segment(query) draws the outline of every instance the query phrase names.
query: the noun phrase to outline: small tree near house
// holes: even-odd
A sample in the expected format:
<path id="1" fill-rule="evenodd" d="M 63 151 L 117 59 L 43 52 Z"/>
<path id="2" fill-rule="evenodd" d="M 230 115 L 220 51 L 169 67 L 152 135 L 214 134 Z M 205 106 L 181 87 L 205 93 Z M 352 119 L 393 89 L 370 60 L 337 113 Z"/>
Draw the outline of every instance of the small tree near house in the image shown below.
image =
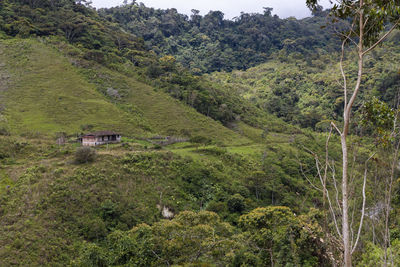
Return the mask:
<path id="1" fill-rule="evenodd" d="M 76 152 L 75 155 L 75 160 L 78 164 L 82 164 L 94 161 L 96 157 L 96 150 L 92 148 L 88 147 L 79 147 Z"/>

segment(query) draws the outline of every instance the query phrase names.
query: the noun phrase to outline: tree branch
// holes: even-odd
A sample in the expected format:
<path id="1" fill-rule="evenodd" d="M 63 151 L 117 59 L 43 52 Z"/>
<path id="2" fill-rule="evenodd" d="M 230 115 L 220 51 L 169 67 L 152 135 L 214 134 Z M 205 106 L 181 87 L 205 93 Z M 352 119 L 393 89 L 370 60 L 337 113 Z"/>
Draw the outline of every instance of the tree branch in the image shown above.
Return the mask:
<path id="1" fill-rule="evenodd" d="M 336 216 L 333 207 L 330 197 L 329 192 L 326 186 L 323 189 L 327 198 L 331 214 L 334 221 L 335 227 L 340 238 L 342 238 L 342 236 L 338 226 Z M 315 158 L 318 175 L 322 184 L 323 184 L 323 178 L 321 174 L 320 165 L 320 163 L 317 156 Z"/>
<path id="2" fill-rule="evenodd" d="M 364 176 L 362 193 L 363 197 L 363 202 L 362 206 L 361 217 L 358 231 L 356 241 L 352 249 L 351 254 L 353 254 L 358 244 L 359 239 L 360 237 L 363 224 L 363 222 L 365 214 L 366 194 L 365 192 L 366 186 L 367 175 L 368 169 L 367 164 L 369 160 L 373 157 L 374 157 L 375 153 L 373 153 L 367 160 L 365 163 L 365 167 Z"/>
<path id="3" fill-rule="evenodd" d="M 385 34 L 374 44 L 362 53 L 364 55 L 372 50 L 385 40 L 392 31 L 397 27 L 400 22 L 400 19 L 395 22 L 395 23 L 387 33 Z"/>
<path id="4" fill-rule="evenodd" d="M 335 124 L 335 123 L 331 121 L 331 124 L 336 130 L 339 134 L 340 135 L 342 135 L 342 133 L 339 129 Z"/>

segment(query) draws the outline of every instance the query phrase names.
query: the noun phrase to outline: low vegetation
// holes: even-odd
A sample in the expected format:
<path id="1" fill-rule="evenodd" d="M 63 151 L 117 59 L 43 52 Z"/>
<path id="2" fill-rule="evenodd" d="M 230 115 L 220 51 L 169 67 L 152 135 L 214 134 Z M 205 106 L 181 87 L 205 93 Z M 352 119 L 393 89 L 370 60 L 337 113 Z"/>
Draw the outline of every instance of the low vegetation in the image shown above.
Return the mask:
<path id="1" fill-rule="evenodd" d="M 268 7 L 263 14 L 243 14 L 233 21 L 225 20 L 220 12 L 211 12 L 202 18 L 195 9 L 190 19 L 172 10 L 156 10 L 135 2 L 115 8 L 96 11 L 85 1 L 49 1 L 3 0 L 0 6 L 0 265 L 39 266 L 195 266 L 206 265 L 229 266 L 314 266 L 341 265 L 341 243 L 333 233 L 335 222 L 330 220 L 326 197 L 318 186 L 321 170 L 316 169 L 316 163 L 328 163 L 328 171 L 340 181 L 340 158 L 339 135 L 329 133 L 331 120 L 341 121 L 343 99 L 335 84 L 337 47 L 329 32 L 320 30 L 325 12 L 317 9 L 312 17 L 302 20 L 277 18 Z M 385 223 L 382 206 L 387 199 L 385 195 L 396 138 L 391 131 L 398 114 L 396 107 L 399 77 L 396 67 L 400 52 L 397 47 L 398 32 L 366 60 L 365 90 L 356 104 L 358 110 L 349 140 L 352 169 L 351 178 L 357 190 L 361 188 L 366 160 L 370 157 L 365 220 L 358 246 L 353 255 L 355 265 L 371 266 L 385 257 L 382 241 L 390 234 L 391 253 L 394 265 L 398 263 L 400 190 L 398 181 L 393 182 L 391 218 Z M 82 148 L 76 139 L 83 133 L 100 130 L 119 131 L 123 142 L 94 148 Z M 353 198 L 349 204 L 355 207 L 362 206 L 362 199 Z M 327 187 L 334 192 L 338 185 L 332 181 Z M 331 152 L 327 162 L 324 155 L 326 148 Z M 354 69 L 353 62 L 347 59 L 344 63 Z M 361 217 L 360 211 L 355 210 L 353 217 Z M 331 194 L 333 202 L 339 202 L 335 194 Z M 399 176 L 395 167 L 393 177 Z M 265 28 L 272 29 L 264 35 Z"/>
<path id="2" fill-rule="evenodd" d="M 93 162 L 96 158 L 96 150 L 92 149 L 94 148 L 86 147 L 79 147 L 75 153 L 75 161 L 79 164 L 87 163 L 89 162 Z"/>

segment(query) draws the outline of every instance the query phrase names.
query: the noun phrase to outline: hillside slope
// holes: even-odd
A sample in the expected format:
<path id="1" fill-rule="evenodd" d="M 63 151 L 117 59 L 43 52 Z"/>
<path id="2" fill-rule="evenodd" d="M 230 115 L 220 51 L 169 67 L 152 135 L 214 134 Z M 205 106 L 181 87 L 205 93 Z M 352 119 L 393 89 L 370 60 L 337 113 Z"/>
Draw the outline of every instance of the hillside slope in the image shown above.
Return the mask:
<path id="1" fill-rule="evenodd" d="M 4 108 L 3 115 L 7 122 L 1 122 L 11 133 L 24 134 L 38 134 L 53 135 L 58 132 L 65 132 L 69 134 L 79 133 L 88 126 L 93 126 L 94 130 L 111 129 L 119 131 L 128 136 L 171 135 L 186 136 L 205 135 L 219 142 L 238 140 L 243 143 L 249 141 L 211 119 L 198 113 L 193 109 L 188 107 L 162 92 L 155 92 L 153 88 L 134 79 L 97 65 L 90 70 L 74 66 L 72 58 L 67 58 L 53 48 L 49 46 L 34 40 L 16 40 L 0 40 L 0 60 L 3 66 L 1 70 L 7 78 L 7 85 L 3 86 L 0 100 Z M 121 99 L 117 100 L 101 90 L 108 84 L 122 95 Z"/>
<path id="2" fill-rule="evenodd" d="M 144 49 L 142 40 L 119 29 L 118 25 L 100 18 L 95 10 L 82 4 L 86 1 L 5 1 L 0 2 L 0 31 L 0 60 L 0 265 L 39 266 L 122 266 L 197 265 L 214 266 L 217 258 L 223 258 L 220 265 L 247 266 L 326 266 L 327 258 L 341 251 L 327 232 L 335 226 L 327 222 L 322 195 L 312 183 L 319 180 L 315 155 L 325 155 L 327 133 L 316 133 L 308 129 L 301 129 L 277 119 L 271 112 L 288 121 L 308 127 L 315 127 L 321 119 L 332 118 L 342 102 L 334 87 L 335 75 L 325 62 L 332 62 L 333 55 L 312 48 L 320 47 L 319 38 L 308 40 L 306 32 L 299 31 L 296 40 L 288 39 L 286 25 L 295 32 L 301 24 L 288 18 L 282 25 L 282 35 L 277 47 L 269 51 L 274 54 L 270 62 L 245 72 L 216 73 L 208 80 L 198 75 L 203 70 L 191 72 L 178 64 L 172 56 L 158 57 L 156 53 Z M 78 143 L 56 144 L 53 137 L 59 132 L 65 132 L 72 137 L 81 132 L 102 129 L 118 130 L 123 133 L 124 143 L 96 147 L 89 153 L 98 155 L 92 160 L 85 162 L 77 160 L 80 150 Z M 387 69 L 379 59 L 387 57 L 383 50 L 366 63 L 376 72 L 389 70 L 376 85 L 371 78 L 366 84 L 374 87 L 373 93 L 386 93 L 389 100 L 393 95 L 393 90 L 379 91 L 382 87 L 393 89 L 397 86 L 396 58 Z M 365 161 L 376 147 L 373 141 L 352 136 L 350 142 L 360 146 L 351 147 L 348 154 L 354 155 L 352 177 L 361 177 L 364 172 Z M 239 50 L 235 57 L 250 61 L 240 63 L 223 58 L 221 54 L 231 54 L 231 49 L 211 46 L 212 62 L 224 59 L 227 68 L 210 66 L 202 70 L 245 68 L 256 65 L 259 54 L 249 51 L 255 58 Z M 340 137 L 332 133 L 329 145 L 332 175 L 340 168 Z M 232 229 L 222 235 L 229 244 L 221 251 L 221 243 L 215 243 L 220 233 L 207 225 L 213 221 Z M 241 27 L 247 28 L 247 20 L 277 21 L 267 11 L 264 15 L 243 15 Z M 166 145 L 153 140 L 167 136 L 184 137 L 189 141 Z M 180 218 L 189 214 L 190 221 L 213 217 L 204 224 L 179 223 Z M 382 195 L 375 183 L 368 183 L 368 194 Z M 369 255 L 364 243 L 356 253 L 358 257 Z M 365 241 L 379 228 L 365 228 Z M 388 161 L 383 151 L 372 164 Z M 155 237 L 166 236 L 166 242 L 159 242 L 149 234 L 152 228 Z M 247 37 L 246 42 L 264 47 L 262 43 Z M 362 179 L 355 179 L 355 188 L 361 188 Z M 260 35 L 252 27 L 248 37 Z M 394 218 L 391 228 L 397 229 L 398 218 Z M 351 205 L 359 206 L 362 199 L 355 199 Z M 172 215 L 178 215 L 174 220 L 161 220 Z M 138 229 L 142 229 L 141 236 L 132 236 Z M 210 34 L 214 33 L 214 24 L 210 21 Z M 217 12 L 207 17 L 219 17 Z M 218 38 L 207 40 L 212 44 Z M 353 216 L 360 217 L 356 209 Z"/>
<path id="3" fill-rule="evenodd" d="M 136 80 L 136 76 L 116 71 L 98 64 L 68 56 L 63 49 L 45 39 L 16 39 L 0 40 L 0 57 L 2 118 L 0 126 L 10 135 L 0 136 L 0 259 L 0 265 L 61 266 L 75 263 L 86 251 L 86 246 L 100 245 L 105 242 L 107 235 L 145 223 L 152 224 L 163 218 L 158 206 L 170 208 L 175 214 L 186 210 L 197 211 L 206 209 L 217 213 L 225 221 L 237 225 L 240 216 L 259 206 L 272 205 L 287 205 L 297 212 L 307 213 L 314 193 L 300 175 L 297 162 L 299 157 L 307 164 L 310 159 L 299 147 L 307 143 L 307 147 L 315 147 L 323 138 L 309 136 L 277 119 L 269 120 L 279 131 L 258 129 L 241 122 L 234 123 L 235 132 L 168 95 Z M 81 132 L 90 125 L 96 130 L 112 128 L 121 131 L 127 137 L 125 143 L 96 148 L 98 156 L 93 163 L 76 164 L 74 154 L 78 144 L 56 145 L 53 138 L 56 133 L 63 131 L 71 135 Z M 174 135 L 215 141 L 209 145 L 188 142 L 161 147 L 143 139 L 157 135 Z"/>
<path id="4" fill-rule="evenodd" d="M 0 265 L 44 266 L 63 266 L 74 263 L 86 250 L 86 246 L 105 243 L 107 235 L 145 223 L 152 224 L 163 218 L 157 205 L 169 208 L 176 214 L 186 210 L 197 211 L 206 209 L 217 213 L 225 221 L 236 225 L 241 215 L 259 206 L 272 205 L 287 205 L 297 212 L 306 212 L 314 193 L 298 172 L 298 157 L 309 162 L 308 154 L 298 148 L 305 143 L 310 147 L 320 142 L 320 138 L 314 139 L 278 120 L 271 122 L 279 129 L 289 129 L 288 133 L 259 130 L 239 121 L 235 126 L 236 132 L 205 116 L 168 95 L 121 73 L 92 62 L 78 61 L 42 39 L 11 39 L 0 41 L 1 101 L 3 105 L 1 126 L 10 134 L 0 137 Z M 94 163 L 76 164 L 74 154 L 79 144 L 56 145 L 53 138 L 56 133 L 63 131 L 72 136 L 91 124 L 94 130 L 108 128 L 119 130 L 127 136 L 125 143 L 95 148 L 98 155 Z M 203 138 L 214 141 L 211 145 L 187 142 L 159 148 L 144 138 L 159 134 Z"/>
<path id="5" fill-rule="evenodd" d="M 133 118 L 110 103 L 74 69 L 67 59 L 62 57 L 53 50 L 33 40 L 14 40 L 12 41 L 1 41 L 0 48 L 3 52 L 0 59 L 5 65 L 10 77 L 7 87 L 2 93 L 2 101 L 5 107 L 5 113 L 11 133 L 29 133 L 53 134 L 57 132 L 66 132 L 70 134 L 81 131 L 81 126 L 91 124 L 98 128 L 110 127 L 120 131 L 141 133 L 145 132 Z"/>
<path id="6" fill-rule="evenodd" d="M 268 62 L 244 71 L 236 70 L 230 73 L 226 72 L 216 72 L 207 76 L 211 81 L 230 88 L 267 112 L 275 115 L 288 122 L 317 130 L 325 130 L 324 122 L 334 119 L 340 121 L 342 112 L 343 100 L 339 62 L 339 57 L 338 53 L 324 54 L 320 51 L 316 50 L 317 57 L 313 59 L 293 55 L 283 56 L 278 56 Z M 397 62 L 400 60 L 399 40 L 400 32 L 395 32 L 389 41 L 374 51 L 365 61 L 365 73 L 360 96 L 356 102 L 356 107 L 360 106 L 364 101 L 374 96 L 386 102 L 391 106 L 395 106 L 400 84 L 400 76 Z M 349 77 L 349 87 L 354 86 L 357 73 L 356 62 L 346 59 L 344 63 L 345 70 Z"/>

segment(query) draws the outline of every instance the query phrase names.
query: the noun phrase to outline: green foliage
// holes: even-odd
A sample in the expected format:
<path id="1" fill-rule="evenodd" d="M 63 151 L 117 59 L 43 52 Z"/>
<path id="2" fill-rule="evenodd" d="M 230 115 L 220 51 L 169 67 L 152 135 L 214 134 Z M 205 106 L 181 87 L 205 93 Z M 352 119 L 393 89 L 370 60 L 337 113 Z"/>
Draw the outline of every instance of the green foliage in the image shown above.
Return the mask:
<path id="1" fill-rule="evenodd" d="M 229 198 L 227 205 L 228 203 L 228 207 L 229 211 L 234 212 L 238 212 L 240 213 L 245 210 L 245 205 L 244 201 L 245 201 L 244 197 L 239 194 L 236 194 Z"/>
<path id="2" fill-rule="evenodd" d="M 364 126 L 374 126 L 376 130 L 390 130 L 393 126 L 395 115 L 395 111 L 387 104 L 379 100 L 374 96 L 370 101 L 366 102 L 362 107 L 361 114 L 361 124 Z"/>
<path id="3" fill-rule="evenodd" d="M 180 265 L 201 264 L 211 264 L 241 266 L 246 263 L 255 266 L 271 265 L 270 259 L 276 265 L 299 264 L 303 266 L 316 266 L 327 263 L 325 251 L 315 236 L 322 235 L 321 231 L 315 223 L 311 224 L 305 222 L 303 218 L 295 218 L 288 208 L 281 207 L 271 208 L 267 210 L 257 209 L 246 215 L 242 216 L 241 220 L 242 226 L 246 231 L 236 236 L 232 226 L 222 222 L 215 213 L 203 211 L 198 213 L 188 212 L 181 213 L 171 221 L 164 220 L 151 226 L 144 224 L 139 225 L 127 232 L 116 231 L 109 235 L 102 248 L 89 243 L 84 243 L 77 263 L 87 266 L 95 266 L 100 261 L 112 266 L 118 265 L 127 266 L 131 265 L 140 266 L 156 266 L 162 264 Z M 262 217 L 258 216 L 261 212 L 266 214 Z M 315 246 L 306 242 L 313 242 Z M 272 251 L 270 246 L 275 247 Z M 255 251 L 258 247 L 259 251 Z"/>
<path id="4" fill-rule="evenodd" d="M 82 229 L 82 234 L 86 240 L 92 241 L 101 240 L 105 237 L 106 237 L 108 233 L 105 222 L 100 218 L 96 217 L 97 218 L 85 218 L 81 224 L 80 228 Z"/>
<path id="5" fill-rule="evenodd" d="M 316 224 L 307 224 L 304 219 L 294 217 L 288 208 L 280 207 L 272 207 L 268 209 L 257 209 L 241 218 L 242 227 L 247 231 L 237 235 L 234 228 L 230 225 L 221 221 L 217 214 L 207 211 L 195 212 L 182 212 L 170 221 L 163 220 L 152 225 L 141 224 L 126 232 L 116 231 L 109 235 L 101 247 L 88 243 L 83 244 L 77 264 L 88 266 L 96 266 L 100 262 L 104 262 L 109 266 L 143 266 L 176 265 L 202 265 L 215 264 L 219 266 L 242 266 L 248 264 L 252 266 L 270 266 L 272 258 L 274 265 L 286 265 L 291 264 L 305 266 L 319 266 L 327 263 L 325 252 L 315 237 L 322 234 Z M 273 252 L 269 246 L 274 246 Z M 315 246 L 306 242 L 313 242 Z M 260 213 L 265 214 L 260 217 Z"/>
<path id="6" fill-rule="evenodd" d="M 39 136 L 50 135 L 60 132 L 65 132 L 69 135 L 80 133 L 82 125 L 93 125 L 97 129 L 111 129 L 123 132 L 142 132 L 137 117 L 130 116 L 108 101 L 87 81 L 77 71 L 67 58 L 62 56 L 52 48 L 35 40 L 24 40 L 14 39 L 0 42 L 1 59 L 6 63 L 6 69 L 11 80 L 9 86 L 14 90 L 6 90 L 1 92 L 2 102 L 5 106 L 7 111 L 4 115 L 10 132 L 14 134 L 24 134 L 39 133 Z"/>
<path id="7" fill-rule="evenodd" d="M 379 265 L 384 265 L 384 252 L 379 246 L 375 245 L 371 242 L 367 242 L 366 247 L 362 255 L 360 260 L 357 264 L 357 266 L 362 266 L 371 267 Z M 400 253 L 399 255 L 400 247 L 400 242 L 398 239 L 394 239 L 391 246 L 388 250 L 387 260 L 388 266 L 398 266 L 400 263 Z"/>
<path id="8" fill-rule="evenodd" d="M 96 266 L 103 267 L 107 266 L 107 262 L 105 258 L 105 253 L 102 248 L 95 244 L 89 243 L 83 247 L 81 251 L 79 260 L 75 261 L 72 262 L 72 266 Z"/>
<path id="9" fill-rule="evenodd" d="M 290 265 L 311 266 L 320 266 L 328 263 L 328 258 L 326 258 L 326 245 L 319 241 L 323 234 L 322 230 L 317 224 L 308 222 L 309 218 L 303 217 L 297 217 L 288 207 L 268 207 L 266 208 L 258 208 L 245 215 L 240 216 L 239 224 L 244 232 L 243 234 L 249 242 L 248 248 L 259 257 L 261 261 L 256 266 L 264 266 L 279 265 L 286 266 Z"/>
<path id="10" fill-rule="evenodd" d="M 96 150 L 92 149 L 94 148 L 86 147 L 80 147 L 76 150 L 75 155 L 75 161 L 80 164 L 91 162 L 93 162 L 96 158 Z"/>
<path id="11" fill-rule="evenodd" d="M 335 23 L 338 19 L 347 20 L 351 20 L 355 24 L 355 29 L 349 33 L 349 37 L 356 37 L 358 36 L 360 20 L 359 9 L 362 8 L 364 24 L 364 37 L 363 42 L 365 46 L 372 46 L 380 37 L 381 33 L 389 23 L 398 23 L 400 12 L 400 4 L 396 2 L 377 0 L 367 1 L 363 2 L 363 6 L 360 8 L 360 1 L 356 0 L 352 0 L 348 1 L 342 1 L 334 4 L 330 10 L 330 15 Z M 306 3 L 312 9 L 317 8 L 319 0 L 307 0 Z"/>
<path id="12" fill-rule="evenodd" d="M 44 37 L 57 35 L 58 41 L 54 43 L 54 38 L 49 39 L 59 48 L 66 51 L 69 57 L 73 57 L 72 61 L 74 65 L 89 64 L 85 61 L 96 62 L 131 77 L 139 75 L 142 81 L 169 94 L 173 97 L 194 108 L 201 113 L 225 124 L 239 120 L 242 120 L 254 126 L 265 124 L 267 120 L 263 119 L 266 114 L 239 96 L 231 93 L 224 88 L 211 83 L 201 77 L 195 75 L 175 61 L 174 57 L 167 55 L 159 57 L 151 51 L 146 50 L 142 39 L 121 31 L 117 25 L 99 17 L 94 10 L 73 1 L 67 1 L 56 4 L 47 4 L 40 2 L 32 8 L 30 3 L 18 2 L 6 2 L 4 25 L 0 25 L 5 27 L 10 23 L 21 20 L 29 24 L 24 26 L 24 30 L 18 28 L 5 30 L 8 35 L 25 37 L 36 36 Z M 76 46 L 74 48 L 66 47 L 60 40 L 64 40 Z M 53 58 L 51 56 L 42 56 L 41 59 Z M 61 77 L 56 74 L 49 77 Z M 81 125 L 90 123 L 81 121 Z M 241 60 L 248 57 L 240 56 Z M 34 121 L 31 117 L 30 121 Z"/>
<path id="13" fill-rule="evenodd" d="M 388 104 L 379 100 L 375 96 L 369 101 L 365 103 L 360 110 L 360 125 L 375 136 L 376 140 L 376 144 L 381 145 L 386 148 L 393 142 L 395 137 L 392 132 L 395 126 L 395 117 L 398 115 L 394 109 L 390 108 Z"/>
<path id="14" fill-rule="evenodd" d="M 212 82 L 221 84 L 228 87 L 232 92 L 236 92 L 252 102 L 263 110 L 276 115 L 285 121 L 305 128 L 326 131 L 330 121 L 342 121 L 344 98 L 336 79 L 341 75 L 339 66 L 337 62 L 339 55 L 335 53 L 328 54 L 322 49 L 309 57 L 309 62 L 303 58 L 294 58 L 289 55 L 284 55 L 284 61 L 278 57 L 270 60 L 266 63 L 257 66 L 244 71 L 234 71 L 230 73 L 223 72 L 207 75 Z M 391 108 L 395 108 L 400 82 L 398 69 L 392 66 L 400 59 L 400 51 L 396 43 L 388 42 L 377 48 L 365 62 L 365 72 L 362 85 L 364 89 L 360 93 L 354 107 L 359 108 L 374 96 L 383 101 Z M 344 65 L 349 74 L 348 83 L 350 87 L 355 83 L 356 65 L 351 60 L 345 60 Z M 276 131 L 276 127 L 270 128 Z"/>
<path id="15" fill-rule="evenodd" d="M 172 55 L 184 66 L 191 69 L 195 73 L 221 71 L 230 71 L 234 69 L 245 69 L 266 61 L 279 50 L 284 49 L 291 53 L 300 53 L 310 56 L 315 48 L 324 47 L 331 51 L 335 49 L 335 42 L 329 32 L 323 31 L 319 27 L 325 24 L 322 12 L 310 20 L 281 19 L 277 16 L 272 16 L 270 7 L 265 9 L 263 14 L 254 14 L 242 13 L 233 20 L 226 20 L 223 13 L 219 11 L 211 11 L 203 17 L 195 9 L 190 17 L 178 13 L 176 9 L 160 10 L 147 7 L 135 1 L 131 4 L 125 5 L 108 9 L 102 9 L 98 11 L 102 17 L 118 24 L 128 31 L 143 38 L 146 45 L 160 55 Z M 150 71 L 157 75 L 160 69 L 153 65 Z"/>
<path id="16" fill-rule="evenodd" d="M 320 34 L 324 11 L 316 10 L 314 18 L 281 20 L 266 9 L 264 14 L 243 14 L 234 21 L 224 20 L 222 12 L 211 12 L 202 18 L 195 10 L 190 19 L 172 10 L 156 10 L 135 4 L 100 11 L 101 16 L 81 1 L 5 1 L 0 1 L 0 61 L 7 63 L 0 71 L 2 89 L 0 97 L 1 123 L 7 134 L 0 139 L 0 265 L 31 265 L 120 266 L 200 265 L 266 266 L 275 265 L 320 266 L 329 265 L 327 244 L 319 224 L 322 215 L 309 207 L 322 207 L 321 199 L 300 173 L 299 161 L 311 176 L 315 175 L 313 157 L 304 152 L 304 146 L 320 153 L 325 143 L 325 135 L 294 127 L 269 114 L 273 113 L 287 121 L 305 127 L 325 129 L 323 123 L 332 118 L 339 120 L 343 101 L 337 88 L 333 62 L 336 46 L 327 34 Z M 127 145 L 99 149 L 97 160 L 89 164 L 73 164 L 75 145 L 57 146 L 43 135 L 63 132 L 75 134 L 93 129 L 111 128 L 128 134 Z M 394 97 L 400 80 L 396 68 L 399 50 L 388 42 L 390 50 L 380 49 L 365 63 L 372 73 L 365 78 L 366 96 L 375 95 L 389 103 Z M 367 116 L 370 121 L 388 130 L 391 106 L 376 102 L 369 106 Z M 156 135 L 187 137 L 189 142 L 167 146 L 158 151 L 143 152 L 152 143 L 145 138 Z M 366 247 L 365 251 L 357 251 L 362 263 L 369 264 L 382 255 L 378 249 Z M 202 73 L 217 70 L 246 69 L 268 59 L 267 63 L 246 71 L 198 76 Z M 170 208 L 176 216 L 171 220 L 160 220 L 162 207 Z M 331 157 L 337 159 L 340 148 L 331 144 Z M 82 153 L 84 163 L 92 153 Z M 360 155 L 367 153 L 368 140 Z M 119 30 L 120 25 L 135 35 Z M 244 212 L 263 206 L 239 218 Z M 29 140 L 14 135 L 23 133 Z M 290 208 L 269 205 L 284 205 Z"/>
<path id="17" fill-rule="evenodd" d="M 99 262 L 106 262 L 108 266 L 146 266 L 173 265 L 210 264 L 225 265 L 230 262 L 232 256 L 231 251 L 241 245 L 231 238 L 234 232 L 233 227 L 221 221 L 219 217 L 214 213 L 204 211 L 197 213 L 187 211 L 181 213 L 171 221 L 165 220 L 158 222 L 151 226 L 144 224 L 139 225 L 127 232 L 116 231 L 109 235 L 107 239 L 105 248 L 101 248 L 89 243 L 85 243 L 80 255 L 77 265 L 92 266 L 98 266 Z M 107 253 L 102 254 L 103 251 Z"/>
<path id="18" fill-rule="evenodd" d="M 190 140 L 190 142 L 203 145 L 206 145 L 211 143 L 211 140 L 207 137 L 198 135 L 193 137 Z"/>
<path id="19" fill-rule="evenodd" d="M 231 222 L 235 226 L 241 213 L 256 207 L 270 205 L 272 190 L 274 203 L 280 204 L 289 203 L 299 214 L 305 212 L 311 204 L 309 200 L 313 190 L 309 189 L 303 184 L 301 176 L 290 177 L 285 171 L 294 171 L 283 166 L 291 162 L 289 157 L 282 160 L 276 151 L 288 153 L 288 143 L 281 143 L 284 137 L 265 137 L 275 146 L 267 148 L 268 154 L 265 160 L 267 166 L 274 165 L 277 170 L 270 172 L 274 179 L 261 180 L 265 191 L 256 195 L 248 181 L 253 174 L 261 171 L 260 178 L 266 176 L 260 161 L 264 146 L 258 145 L 224 147 L 208 146 L 198 150 L 190 144 L 170 150 L 168 145 L 161 151 L 148 152 L 140 150 L 131 153 L 121 146 L 99 147 L 96 161 L 90 164 L 72 164 L 75 154 L 61 151 L 75 151 L 75 145 L 66 144 L 64 148 L 54 144 L 54 139 L 26 139 L 3 136 L 0 140 L 0 148 L 9 151 L 9 157 L 1 161 L 0 178 L 0 211 L 2 218 L 0 225 L 0 264 L 12 261 L 16 264 L 33 265 L 39 263 L 58 266 L 74 259 L 78 266 L 78 261 L 107 265 L 111 261 L 117 265 L 128 257 L 139 260 L 136 265 L 148 266 L 159 260 L 150 250 L 148 244 L 157 245 L 157 253 L 165 253 L 165 257 L 172 262 L 185 262 L 194 250 L 207 248 L 207 255 L 191 263 L 220 261 L 225 265 L 236 260 L 242 262 L 261 262 L 254 252 L 239 248 L 234 250 L 222 248 L 210 249 L 207 244 L 187 243 L 183 240 L 176 246 L 187 246 L 181 254 L 166 244 L 158 246 L 159 242 L 135 237 L 115 247 L 111 246 L 110 236 L 126 235 L 126 231 L 145 223 L 154 227 L 162 215 L 157 205 L 170 208 L 177 216 L 184 211 L 210 210 L 219 213 L 219 223 Z M 132 245 L 137 256 L 107 257 L 113 253 L 123 249 L 136 240 L 141 240 L 140 244 Z M 170 227 L 169 221 L 163 222 L 151 238 L 168 236 L 166 227 Z M 228 240 L 222 233 L 224 243 L 243 245 L 247 239 L 233 238 L 233 233 Z M 203 232 L 189 232 L 192 224 L 184 221 L 180 233 L 198 235 Z M 78 255 L 78 251 L 85 242 L 91 242 L 97 245 L 87 247 Z M 201 224 L 214 221 L 213 217 L 205 217 Z M 206 241 L 210 233 L 207 229 L 207 236 L 201 235 Z M 139 142 L 128 138 L 125 142 Z M 27 169 L 26 166 L 40 166 Z M 22 219 L 14 220 L 16 215 Z M 230 227 L 235 233 L 238 229 Z M 11 230 L 7 225 L 15 226 Z M 301 197 L 295 193 L 300 191 Z"/>
<path id="20" fill-rule="evenodd" d="M 55 39 L 48 39 L 46 45 L 35 40 L 8 40 L 0 44 L 0 51 L 8 50 L 8 53 L 0 53 L 0 58 L 5 60 L 8 76 L 20 78 L 11 80 L 9 85 L 13 90 L 1 92 L 2 100 L 7 108 L 4 117 L 5 126 L 9 133 L 16 134 L 23 134 L 50 135 L 62 131 L 70 135 L 77 135 L 83 131 L 108 129 L 117 130 L 124 135 L 133 135 L 146 136 L 150 133 L 179 136 L 212 135 L 212 139 L 221 142 L 240 143 L 249 141 L 209 118 L 199 114 L 192 108 L 187 107 L 161 92 L 157 92 L 152 88 L 126 75 L 114 71 L 85 61 L 84 66 L 70 64 L 70 62 L 82 62 L 79 58 L 70 59 L 71 55 L 64 56 L 53 49 L 52 46 L 62 47 L 62 52 L 76 54 L 76 48 L 63 42 L 59 42 Z M 107 87 L 119 92 L 120 98 L 110 97 L 107 93 Z M 21 74 L 22 69 L 28 70 Z M 131 70 L 130 75 L 136 75 Z M 66 81 L 63 77 L 70 77 Z"/>
<path id="21" fill-rule="evenodd" d="M 102 47 L 113 46 L 119 37 L 121 40 L 129 40 L 130 44 L 126 48 L 140 47 L 139 40 L 136 44 L 133 38 L 114 27 L 109 23 L 100 19 L 94 10 L 85 6 L 85 1 L 75 1 L 71 0 L 55 1 L 7 1 L 2 1 L 0 8 L 0 16 L 2 19 L 0 22 L 0 29 L 12 36 L 27 37 L 32 35 L 39 36 L 44 36 L 57 35 L 62 37 L 73 43 L 79 44 L 88 49 L 98 49 Z M 109 35 L 112 32 L 116 34 L 113 36 Z"/>

